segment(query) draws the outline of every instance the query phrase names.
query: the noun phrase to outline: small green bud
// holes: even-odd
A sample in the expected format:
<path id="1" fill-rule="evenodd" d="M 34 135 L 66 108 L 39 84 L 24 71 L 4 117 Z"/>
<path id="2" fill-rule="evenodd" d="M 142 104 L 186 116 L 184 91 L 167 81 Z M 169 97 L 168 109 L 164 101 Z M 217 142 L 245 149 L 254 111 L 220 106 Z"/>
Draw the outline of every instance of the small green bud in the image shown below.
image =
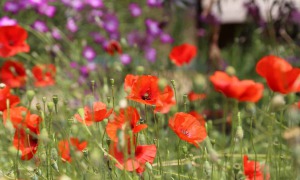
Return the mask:
<path id="1" fill-rule="evenodd" d="M 158 82 L 158 83 L 159 88 L 162 92 L 168 84 L 168 81 L 164 78 L 160 78 Z"/>
<path id="2" fill-rule="evenodd" d="M 140 75 L 144 74 L 144 67 L 142 66 L 137 66 L 136 69 L 138 75 Z"/>
<path id="3" fill-rule="evenodd" d="M 41 111 L 41 107 L 40 103 L 37 103 L 36 105 L 36 109 L 39 111 Z"/>
<path id="4" fill-rule="evenodd" d="M 52 113 L 55 105 L 54 104 L 53 102 L 47 102 L 47 106 L 49 113 Z"/>
<path id="5" fill-rule="evenodd" d="M 107 102 L 110 103 L 111 99 L 111 97 L 109 96 L 107 96 Z"/>
<path id="6" fill-rule="evenodd" d="M 58 172 L 59 172 L 58 166 L 56 160 L 51 159 L 53 160 L 51 160 L 51 165 L 54 170 Z"/>
<path id="7" fill-rule="evenodd" d="M 51 151 L 51 159 L 55 160 L 55 162 L 58 158 L 58 153 L 56 149 L 57 148 L 52 148 Z"/>
<path id="8" fill-rule="evenodd" d="M 171 83 L 174 89 L 176 87 L 175 80 L 171 80 Z"/>
<path id="9" fill-rule="evenodd" d="M 42 101 L 45 103 L 47 99 L 46 97 L 42 97 Z"/>
<path id="10" fill-rule="evenodd" d="M 237 174 L 239 173 L 240 169 L 240 165 L 238 164 L 234 164 L 233 168 L 234 174 L 238 175 Z"/>
<path id="11" fill-rule="evenodd" d="M 56 106 L 58 102 L 58 96 L 56 95 L 54 95 L 52 96 L 53 102 Z"/>
<path id="12" fill-rule="evenodd" d="M 238 125 L 240 126 L 237 126 L 236 135 L 236 137 L 238 140 L 242 140 L 244 136 L 244 134 L 242 126 Z"/>
<path id="13" fill-rule="evenodd" d="M 233 76 L 237 73 L 236 72 L 235 68 L 231 66 L 227 66 L 227 69 L 226 67 L 225 71 L 228 75 Z"/>
<path id="14" fill-rule="evenodd" d="M 114 79 L 112 78 L 111 77 L 110 82 L 111 86 L 114 86 Z"/>
<path id="15" fill-rule="evenodd" d="M 33 99 L 35 95 L 35 92 L 32 90 L 28 90 L 26 93 L 28 101 L 31 102 Z"/>
<path id="16" fill-rule="evenodd" d="M 40 136 L 39 134 L 39 138 L 43 143 L 47 143 L 49 140 L 49 138 L 47 130 L 44 128 L 41 130 Z"/>
<path id="17" fill-rule="evenodd" d="M 145 163 L 147 169 L 151 172 L 152 172 L 152 165 L 148 162 Z"/>

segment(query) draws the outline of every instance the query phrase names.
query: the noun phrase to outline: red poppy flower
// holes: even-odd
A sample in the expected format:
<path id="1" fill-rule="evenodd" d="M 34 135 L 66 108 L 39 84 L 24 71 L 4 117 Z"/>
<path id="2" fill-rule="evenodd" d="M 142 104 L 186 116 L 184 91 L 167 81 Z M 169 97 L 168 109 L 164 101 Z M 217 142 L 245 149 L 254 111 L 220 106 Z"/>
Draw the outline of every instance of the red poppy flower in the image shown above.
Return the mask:
<path id="1" fill-rule="evenodd" d="M 174 99 L 174 93 L 171 87 L 170 86 L 166 86 L 164 90 L 160 95 L 159 93 L 158 99 L 156 103 L 156 105 L 155 112 L 159 112 L 163 114 L 165 114 L 169 112 L 172 106 L 174 106 L 176 103 Z"/>
<path id="2" fill-rule="evenodd" d="M 41 118 L 38 115 L 34 114 L 30 114 L 29 110 L 27 108 L 23 107 L 19 106 L 21 107 L 14 107 L 10 109 L 9 113 L 9 117 L 8 116 L 8 112 L 5 110 L 3 113 L 3 117 L 4 125 L 9 118 L 12 123 L 13 125 L 16 129 L 14 137 L 13 144 L 15 148 L 21 151 L 21 159 L 24 160 L 29 160 L 33 157 L 37 150 L 38 146 L 38 142 L 37 135 L 39 135 L 39 123 L 41 122 Z M 30 133 L 28 133 L 24 130 L 28 128 L 30 131 Z"/>
<path id="3" fill-rule="evenodd" d="M 119 115 L 115 115 L 114 119 L 111 121 L 109 121 L 106 127 L 106 131 L 111 140 L 115 142 L 118 142 L 118 138 L 117 136 L 118 130 L 122 130 L 124 132 L 126 140 L 127 139 L 131 138 L 130 137 L 128 133 L 125 131 L 129 130 L 133 130 L 131 131 L 135 134 L 148 127 L 147 126 L 146 124 L 138 124 L 140 117 L 138 112 L 134 107 L 130 107 L 130 106 L 125 109 L 121 109 Z"/>
<path id="4" fill-rule="evenodd" d="M 195 57 L 197 53 L 197 49 L 194 45 L 186 44 L 181 44 L 183 45 L 173 47 L 172 51 L 170 52 L 169 56 L 170 60 L 176 64 L 174 65 L 181 66 L 185 64 L 189 64 L 194 57 Z"/>
<path id="5" fill-rule="evenodd" d="M 298 78 L 300 74 L 300 69 L 298 68 L 294 68 L 287 62 L 283 59 L 282 58 L 271 55 L 263 57 L 256 65 L 256 70 L 258 74 L 266 79 L 268 85 L 273 91 L 278 92 L 285 94 L 293 92 L 300 92 L 300 79 Z"/>
<path id="6" fill-rule="evenodd" d="M 248 161 L 248 156 L 244 155 L 244 173 L 246 177 L 246 180 L 255 180 L 253 179 L 260 180 L 267 180 L 271 177 L 269 176 L 271 175 L 267 174 L 265 179 L 263 174 L 259 163 L 254 161 Z"/>
<path id="7" fill-rule="evenodd" d="M 206 123 L 202 115 L 196 112 L 196 111 L 193 111 L 189 112 L 189 114 L 195 117 L 201 124 L 202 125 L 205 127 L 205 123 Z"/>
<path id="8" fill-rule="evenodd" d="M 190 102 L 191 101 L 201 100 L 205 98 L 206 98 L 206 94 L 198 94 L 193 91 L 192 91 L 188 94 L 188 98 Z"/>
<path id="9" fill-rule="evenodd" d="M 254 81 L 250 80 L 244 80 L 240 81 L 237 77 L 233 76 L 231 77 L 225 73 L 220 71 L 215 71 L 214 75 L 210 76 L 210 80 L 213 84 L 216 91 L 218 91 L 222 93 L 226 96 L 230 98 L 234 98 L 242 102 L 245 101 L 252 102 L 256 102 L 261 99 L 263 91 L 263 85 L 260 83 L 255 83 Z"/>
<path id="10" fill-rule="evenodd" d="M 17 25 L 12 25 L 14 26 L 1 26 L 0 29 L 0 57 L 6 58 L 9 57 L 13 56 L 18 53 L 23 52 L 29 52 L 30 48 L 26 42 L 25 42 L 27 38 L 27 32 L 21 27 Z"/>
<path id="11" fill-rule="evenodd" d="M 7 107 L 7 100 L 9 101 L 9 105 L 10 107 L 14 107 L 16 105 L 20 102 L 20 98 L 17 96 L 10 94 L 10 88 L 7 86 L 3 84 L 2 85 L 6 86 L 2 88 L 0 88 L 0 111 L 4 111 Z"/>
<path id="12" fill-rule="evenodd" d="M 117 143 L 112 143 L 110 147 L 109 154 L 116 158 L 116 160 L 121 164 L 116 164 L 116 167 L 120 169 L 124 169 L 128 171 L 135 171 L 140 174 L 145 170 L 145 166 L 146 162 L 152 164 L 155 158 L 157 149 L 155 145 L 143 145 L 137 146 L 135 147 L 135 151 L 134 158 L 132 158 L 130 147 L 127 147 L 128 151 L 127 156 L 125 156 L 129 158 L 125 159 L 124 157 L 124 153 L 122 150 L 118 149 L 118 147 Z"/>
<path id="13" fill-rule="evenodd" d="M 137 80 L 133 83 L 131 92 L 127 98 L 131 100 L 139 102 L 145 104 L 151 105 L 155 105 L 160 94 L 158 86 L 158 78 L 154 76 L 148 75 L 142 75 L 144 76 L 139 76 Z"/>
<path id="14" fill-rule="evenodd" d="M 20 87 L 24 86 L 24 85 L 26 81 L 26 72 L 24 67 L 23 64 L 16 61 L 6 60 L 0 69 L 0 77 L 1 81 L 12 88 Z"/>
<path id="15" fill-rule="evenodd" d="M 132 87 L 134 83 L 135 83 L 139 76 L 134 75 L 130 74 L 128 74 L 128 76 L 127 74 L 125 78 L 124 89 L 127 91 L 131 90 Z"/>
<path id="16" fill-rule="evenodd" d="M 181 112 L 177 113 L 176 113 L 174 117 L 172 117 L 169 121 L 169 126 L 179 137 L 181 139 L 195 145 L 197 148 L 199 143 L 200 143 L 206 138 L 207 134 L 204 124 L 195 117 L 193 115 Z"/>
<path id="17" fill-rule="evenodd" d="M 112 112 L 113 109 L 107 110 L 107 108 L 105 104 L 101 102 L 94 102 L 93 104 L 93 108 L 91 111 L 91 108 L 87 106 L 84 107 L 82 114 L 75 114 L 75 118 L 80 122 L 86 125 L 86 126 L 90 126 L 91 125 L 95 122 L 99 122 L 109 117 Z"/>
<path id="18" fill-rule="evenodd" d="M 81 152 L 86 148 L 88 143 L 85 141 L 80 142 L 79 139 L 75 138 L 70 138 L 70 142 L 72 146 L 70 148 L 69 141 L 67 140 L 63 140 L 58 143 L 58 148 L 59 154 L 60 154 L 63 161 L 71 162 L 72 161 L 71 154 L 71 148 L 74 148 L 75 151 L 81 151 Z"/>
<path id="19" fill-rule="evenodd" d="M 114 55 L 116 51 L 118 54 L 122 54 L 122 49 L 120 45 L 117 41 L 113 40 L 109 41 L 109 42 L 105 49 L 107 53 L 111 54 L 109 55 Z"/>
<path id="20" fill-rule="evenodd" d="M 34 85 L 37 87 L 43 87 L 50 86 L 55 84 L 55 79 L 56 69 L 54 65 L 52 64 L 46 64 L 44 65 L 37 65 L 32 68 L 32 72 L 35 79 L 35 81 Z"/>

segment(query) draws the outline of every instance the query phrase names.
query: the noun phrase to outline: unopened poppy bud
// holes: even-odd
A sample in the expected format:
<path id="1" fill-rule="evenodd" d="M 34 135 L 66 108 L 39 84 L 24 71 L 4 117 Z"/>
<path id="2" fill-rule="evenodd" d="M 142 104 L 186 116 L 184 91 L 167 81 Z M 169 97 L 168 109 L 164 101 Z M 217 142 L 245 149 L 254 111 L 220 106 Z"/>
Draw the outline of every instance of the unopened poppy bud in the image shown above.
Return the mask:
<path id="1" fill-rule="evenodd" d="M 28 128 L 25 129 L 26 134 L 30 134 L 30 129 Z"/>
<path id="2" fill-rule="evenodd" d="M 233 76 L 236 74 L 235 68 L 231 66 L 227 66 L 225 70 L 225 71 L 228 75 Z"/>
<path id="3" fill-rule="evenodd" d="M 175 80 L 171 80 L 171 83 L 174 89 L 176 87 Z"/>
<path id="4" fill-rule="evenodd" d="M 0 83 L 0 89 L 4 89 L 6 86 L 4 83 Z"/>
<path id="5" fill-rule="evenodd" d="M 83 149 L 82 154 L 83 152 L 84 157 L 88 157 L 89 152 L 87 148 Z"/>
<path id="6" fill-rule="evenodd" d="M 204 75 L 200 74 L 197 74 L 194 78 L 194 83 L 197 88 L 198 86 L 201 91 L 205 86 L 206 88 L 207 82 L 207 81 Z"/>
<path id="7" fill-rule="evenodd" d="M 136 70 L 138 75 L 142 75 L 144 72 L 144 67 L 142 66 L 137 66 Z"/>
<path id="8" fill-rule="evenodd" d="M 58 96 L 56 95 L 54 95 L 52 96 L 53 102 L 56 106 L 58 102 Z"/>
<path id="9" fill-rule="evenodd" d="M 159 88 L 162 92 L 168 84 L 168 81 L 164 78 L 160 78 L 158 82 L 158 83 Z"/>
<path id="10" fill-rule="evenodd" d="M 109 88 L 107 84 L 104 84 L 103 89 L 104 94 L 108 94 L 109 92 Z"/>
<path id="11" fill-rule="evenodd" d="M 212 168 L 209 162 L 206 160 L 204 163 L 204 169 L 206 176 L 209 176 L 210 177 L 212 169 Z"/>
<path id="12" fill-rule="evenodd" d="M 100 152 L 95 149 L 91 151 L 90 155 L 91 163 L 96 167 L 98 167 L 100 164 L 101 156 Z"/>
<path id="13" fill-rule="evenodd" d="M 118 145 L 120 149 L 124 149 L 123 148 L 125 145 L 125 139 L 124 134 L 122 130 L 118 129 L 117 133 L 118 141 L 119 139 L 118 144 Z"/>
<path id="14" fill-rule="evenodd" d="M 17 155 L 18 151 L 14 146 L 9 146 L 8 151 L 8 152 L 13 156 Z"/>
<path id="15" fill-rule="evenodd" d="M 112 78 L 111 77 L 110 82 L 111 86 L 114 86 L 114 79 Z"/>
<path id="16" fill-rule="evenodd" d="M 55 106 L 53 102 L 47 102 L 47 106 L 49 113 L 52 113 L 53 111 L 54 106 Z"/>
<path id="17" fill-rule="evenodd" d="M 77 134 L 78 132 L 78 126 L 74 125 L 71 126 L 71 131 L 73 134 Z"/>
<path id="18" fill-rule="evenodd" d="M 188 98 L 187 94 L 184 94 L 183 97 L 183 101 L 185 105 L 188 101 L 187 98 L 188 100 L 187 96 Z"/>
<path id="19" fill-rule="evenodd" d="M 46 97 L 42 97 L 42 101 L 45 103 L 47 99 Z"/>
<path id="20" fill-rule="evenodd" d="M 93 92 L 95 88 L 95 80 L 91 80 L 91 84 L 92 90 Z"/>
<path id="21" fill-rule="evenodd" d="M 283 95 L 279 94 L 277 94 L 274 96 L 273 97 L 271 101 L 271 107 L 276 110 L 277 109 L 283 107 L 286 103 Z"/>
<path id="22" fill-rule="evenodd" d="M 147 169 L 151 171 L 152 173 L 152 165 L 148 162 L 145 163 Z"/>
<path id="23" fill-rule="evenodd" d="M 247 103 L 246 106 L 245 110 L 252 115 L 254 115 L 256 112 L 256 108 L 254 103 Z"/>
<path id="24" fill-rule="evenodd" d="M 240 169 L 240 165 L 238 164 L 234 164 L 233 169 L 235 175 L 237 175 L 239 173 Z"/>
<path id="25" fill-rule="evenodd" d="M 109 96 L 107 96 L 107 100 L 108 104 L 110 103 L 111 99 L 111 97 Z"/>
<path id="26" fill-rule="evenodd" d="M 236 138 L 239 138 L 237 139 L 242 140 L 244 135 L 244 133 L 242 127 L 243 126 L 238 125 L 240 126 L 237 126 L 236 134 Z"/>
<path id="27" fill-rule="evenodd" d="M 56 160 L 58 159 L 58 153 L 56 149 L 57 148 L 52 148 L 51 151 L 51 159 Z"/>
<path id="28" fill-rule="evenodd" d="M 15 130 L 15 129 L 11 121 L 7 121 L 5 125 L 6 129 L 11 133 L 9 134 L 13 134 Z"/>
<path id="29" fill-rule="evenodd" d="M 55 171 L 59 172 L 58 166 L 56 160 L 53 160 L 52 158 L 51 162 L 51 166 Z"/>
<path id="30" fill-rule="evenodd" d="M 41 107 L 40 103 L 37 103 L 36 105 L 36 109 L 39 111 L 41 111 Z"/>
<path id="31" fill-rule="evenodd" d="M 188 150 L 187 146 L 182 146 L 182 152 L 185 154 L 187 154 Z"/>
<path id="32" fill-rule="evenodd" d="M 28 90 L 26 93 L 28 101 L 31 102 L 33 99 L 35 95 L 35 92 L 32 90 Z"/>
<path id="33" fill-rule="evenodd" d="M 37 169 L 34 169 L 34 173 L 39 176 L 43 175 L 42 174 L 42 172 L 39 168 L 35 168 Z"/>

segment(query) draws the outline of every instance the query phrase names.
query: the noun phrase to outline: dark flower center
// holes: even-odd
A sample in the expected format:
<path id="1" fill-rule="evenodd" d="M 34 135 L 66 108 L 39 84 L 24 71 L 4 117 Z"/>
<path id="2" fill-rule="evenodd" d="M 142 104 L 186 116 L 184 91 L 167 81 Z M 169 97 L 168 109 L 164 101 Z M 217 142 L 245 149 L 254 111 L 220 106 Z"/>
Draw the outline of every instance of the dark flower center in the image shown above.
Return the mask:
<path id="1" fill-rule="evenodd" d="M 191 136 L 188 130 L 184 129 L 181 129 L 180 132 L 188 137 L 190 137 Z"/>
<path id="2" fill-rule="evenodd" d="M 151 96 L 147 91 L 142 97 L 143 100 L 151 100 Z"/>

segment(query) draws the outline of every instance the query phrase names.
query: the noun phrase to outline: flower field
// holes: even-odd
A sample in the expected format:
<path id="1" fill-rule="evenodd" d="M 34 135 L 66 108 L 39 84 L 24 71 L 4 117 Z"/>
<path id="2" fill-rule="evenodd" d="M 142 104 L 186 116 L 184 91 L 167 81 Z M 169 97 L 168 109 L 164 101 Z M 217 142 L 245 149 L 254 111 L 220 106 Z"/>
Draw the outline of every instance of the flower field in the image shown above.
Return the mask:
<path id="1" fill-rule="evenodd" d="M 295 3 L 274 1 L 268 12 L 263 12 L 257 1 L 246 1 L 241 5 L 246 18 L 241 22 L 221 19 L 227 15 L 222 13 L 223 3 L 212 1 L 206 7 L 202 1 L 188 0 L 1 0 L 0 7 L 0 180 L 18 179 L 47 180 L 94 179 L 145 180 L 152 179 L 207 180 L 292 180 L 300 179 L 300 59 L 300 7 Z"/>

